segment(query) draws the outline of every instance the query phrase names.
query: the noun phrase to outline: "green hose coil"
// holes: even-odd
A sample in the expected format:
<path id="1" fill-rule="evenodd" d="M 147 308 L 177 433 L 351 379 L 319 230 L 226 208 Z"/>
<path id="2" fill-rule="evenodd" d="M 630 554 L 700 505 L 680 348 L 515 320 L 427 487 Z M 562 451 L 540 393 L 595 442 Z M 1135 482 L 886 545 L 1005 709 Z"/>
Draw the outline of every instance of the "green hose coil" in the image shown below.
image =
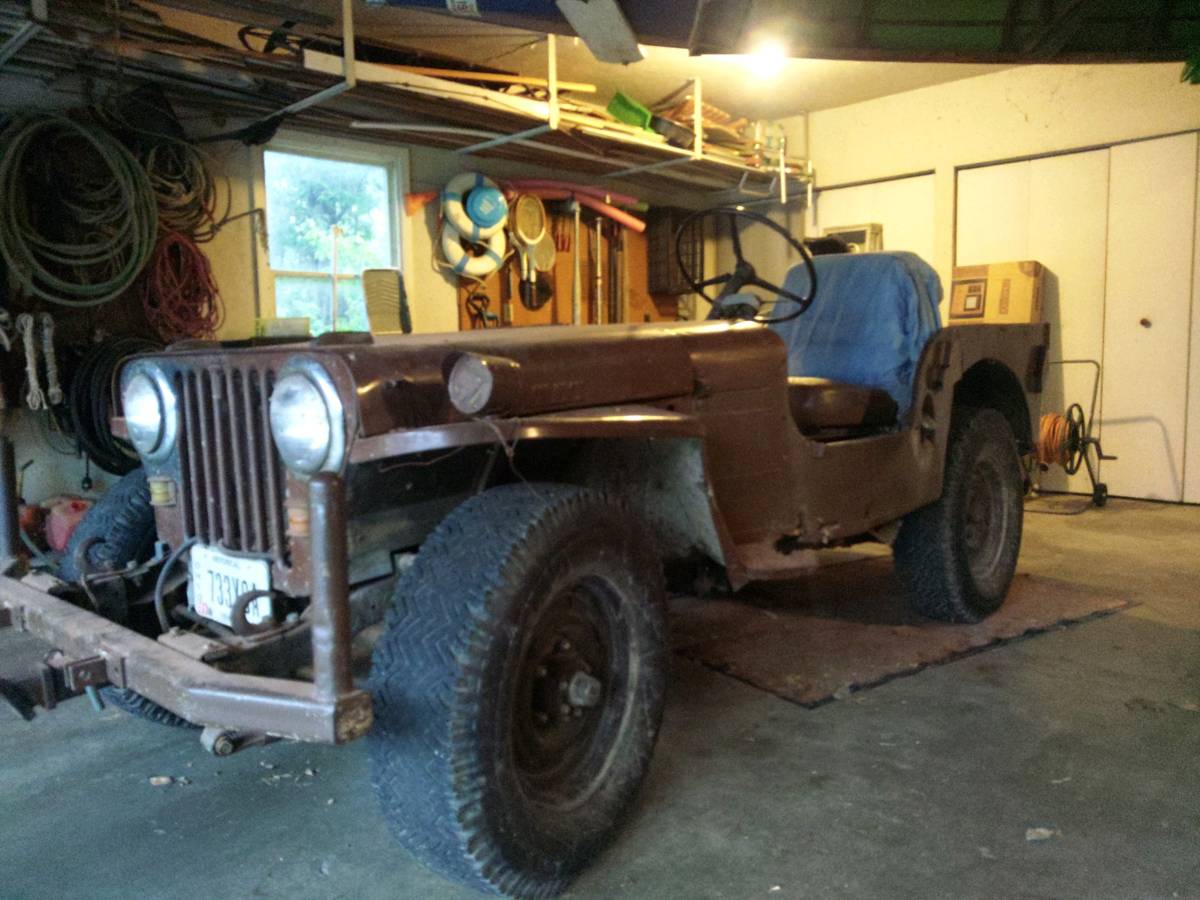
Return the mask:
<path id="1" fill-rule="evenodd" d="M 158 213 L 153 189 L 143 167 L 118 140 L 104 130 L 60 116 L 47 116 L 15 122 L 2 137 L 0 159 L 0 252 L 24 292 L 64 306 L 87 307 L 102 305 L 125 292 L 147 263 L 155 244 Z M 42 175 L 39 191 L 34 173 Z"/>

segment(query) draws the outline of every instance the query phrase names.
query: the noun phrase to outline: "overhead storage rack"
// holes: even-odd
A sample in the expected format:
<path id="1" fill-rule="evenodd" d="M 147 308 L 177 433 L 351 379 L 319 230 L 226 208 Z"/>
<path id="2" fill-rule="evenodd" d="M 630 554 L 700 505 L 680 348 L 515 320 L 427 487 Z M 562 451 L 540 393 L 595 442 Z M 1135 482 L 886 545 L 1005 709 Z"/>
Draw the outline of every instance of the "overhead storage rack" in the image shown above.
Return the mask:
<path id="1" fill-rule="evenodd" d="M 588 109 L 560 91 L 553 35 L 547 36 L 548 76 L 544 99 L 518 95 L 355 58 L 352 2 L 344 0 L 342 54 L 305 49 L 301 58 L 243 50 L 164 26 L 150 10 L 125 5 L 118 30 L 104 31 L 95 23 L 114 22 L 111 7 L 94 0 L 53 10 L 20 32 L 21 47 L 14 48 L 7 65 L 15 69 L 72 69 L 99 74 L 119 61 L 121 74 L 161 83 L 189 103 L 220 106 L 225 111 L 270 123 L 286 121 L 297 127 L 399 137 L 403 142 L 447 149 L 470 157 L 502 159 L 664 189 L 690 188 L 717 193 L 722 201 L 788 196 L 811 189 L 811 167 L 786 160 L 784 145 L 757 165 L 703 140 L 700 82 L 693 83 L 693 148 L 674 147 L 658 135 L 615 122 Z"/>

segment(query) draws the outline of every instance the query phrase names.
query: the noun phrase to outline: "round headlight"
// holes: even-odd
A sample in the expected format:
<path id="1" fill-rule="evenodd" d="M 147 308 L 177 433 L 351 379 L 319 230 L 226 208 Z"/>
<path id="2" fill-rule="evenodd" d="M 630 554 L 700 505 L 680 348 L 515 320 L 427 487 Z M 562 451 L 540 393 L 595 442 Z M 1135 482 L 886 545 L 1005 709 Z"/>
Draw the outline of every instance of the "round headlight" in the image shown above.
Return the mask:
<path id="1" fill-rule="evenodd" d="M 345 427 L 342 420 L 342 408 L 336 389 L 325 372 L 316 365 L 305 365 L 300 368 L 285 369 L 276 383 L 270 401 L 270 419 L 273 439 L 287 467 L 304 474 L 313 474 L 322 470 L 336 470 L 341 466 L 345 445 Z"/>
<path id="2" fill-rule="evenodd" d="M 174 396 L 161 374 L 150 368 L 140 368 L 125 379 L 122 394 L 122 403 L 127 430 L 131 441 L 141 455 L 148 458 L 161 457 L 173 448 L 176 430 L 176 412 Z"/>

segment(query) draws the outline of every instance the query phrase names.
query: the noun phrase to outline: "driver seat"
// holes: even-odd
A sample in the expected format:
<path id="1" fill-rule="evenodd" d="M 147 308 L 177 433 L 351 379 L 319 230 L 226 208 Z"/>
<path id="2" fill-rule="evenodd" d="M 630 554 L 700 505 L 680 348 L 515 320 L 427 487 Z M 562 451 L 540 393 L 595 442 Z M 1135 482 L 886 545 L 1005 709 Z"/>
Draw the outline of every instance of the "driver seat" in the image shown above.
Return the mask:
<path id="1" fill-rule="evenodd" d="M 829 436 L 831 432 L 850 433 L 891 427 L 897 421 L 898 405 L 886 390 L 813 377 L 793 376 L 788 378 L 788 400 L 791 414 L 797 428 L 806 436 Z"/>
<path id="2" fill-rule="evenodd" d="M 820 432 L 834 438 L 906 424 L 913 397 L 913 384 L 922 350 L 940 327 L 938 304 L 942 291 L 935 271 L 912 253 L 892 252 L 817 256 L 813 261 L 817 276 L 817 292 L 811 307 L 800 316 L 768 326 L 783 340 L 788 352 L 789 402 L 797 427 L 804 433 Z M 805 265 L 796 265 L 787 275 L 783 288 L 803 297 L 808 292 L 808 274 Z"/>

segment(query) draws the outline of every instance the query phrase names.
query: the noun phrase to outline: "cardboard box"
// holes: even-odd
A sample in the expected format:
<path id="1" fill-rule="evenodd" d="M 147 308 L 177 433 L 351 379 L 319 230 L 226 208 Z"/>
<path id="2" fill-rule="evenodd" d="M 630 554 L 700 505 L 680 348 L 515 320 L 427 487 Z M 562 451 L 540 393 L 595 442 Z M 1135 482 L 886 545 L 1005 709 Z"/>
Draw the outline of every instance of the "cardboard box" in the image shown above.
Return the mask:
<path id="1" fill-rule="evenodd" d="M 1019 261 L 976 266 L 956 267 L 953 274 L 949 315 L 951 324 L 992 323 L 1039 323 L 1043 321 L 1043 279 L 1044 267 L 1037 261 Z"/>

